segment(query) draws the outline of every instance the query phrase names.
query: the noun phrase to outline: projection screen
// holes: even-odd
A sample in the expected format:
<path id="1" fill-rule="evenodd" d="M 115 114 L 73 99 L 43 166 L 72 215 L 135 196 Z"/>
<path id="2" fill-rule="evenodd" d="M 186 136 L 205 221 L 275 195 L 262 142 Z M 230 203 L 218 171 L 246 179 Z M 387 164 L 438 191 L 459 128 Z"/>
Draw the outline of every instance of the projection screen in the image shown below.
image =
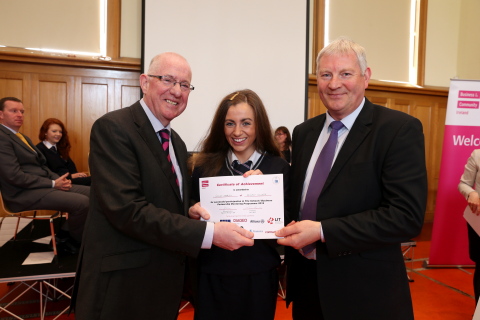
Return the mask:
<path id="1" fill-rule="evenodd" d="M 308 1 L 293 0 L 204 0 L 200 1 L 184 0 L 167 1 L 159 0 L 143 0 L 142 68 L 145 73 L 152 57 L 159 53 L 170 51 L 179 53 L 189 61 L 193 72 L 192 84 L 196 88 L 190 94 L 187 108 L 182 115 L 172 121 L 171 125 L 185 141 L 189 151 L 197 151 L 199 143 L 208 131 L 214 112 L 222 98 L 231 92 L 247 88 L 255 91 L 265 104 L 273 129 L 283 125 L 293 131 L 294 126 L 305 120 L 307 97 L 308 73 Z"/>

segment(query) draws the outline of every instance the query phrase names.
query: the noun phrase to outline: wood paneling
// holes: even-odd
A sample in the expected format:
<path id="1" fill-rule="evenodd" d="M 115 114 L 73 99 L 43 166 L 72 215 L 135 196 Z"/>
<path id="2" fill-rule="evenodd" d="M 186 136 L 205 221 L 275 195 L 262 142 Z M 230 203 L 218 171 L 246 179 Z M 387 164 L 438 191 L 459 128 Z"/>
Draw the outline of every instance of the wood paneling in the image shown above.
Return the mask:
<path id="1" fill-rule="evenodd" d="M 115 99 L 117 99 L 115 105 L 122 108 L 130 105 L 137 101 L 140 94 L 139 80 L 135 79 L 136 80 L 115 80 Z"/>
<path id="2" fill-rule="evenodd" d="M 35 144 L 39 142 L 38 132 L 45 119 L 52 117 L 60 119 L 67 127 L 72 147 L 71 156 L 79 171 L 88 171 L 88 161 L 90 131 L 94 121 L 107 112 L 126 107 L 140 98 L 140 89 L 138 80 L 140 72 L 116 70 L 107 70 L 84 67 L 70 67 L 20 62 L 0 61 L 0 97 L 13 96 L 22 100 L 26 110 L 24 124 L 21 131 L 32 139 Z"/>
<path id="3" fill-rule="evenodd" d="M 373 103 L 404 112 L 417 118 L 422 122 L 425 138 L 426 162 L 428 178 L 428 194 L 427 207 L 425 221 L 433 221 L 440 165 L 447 101 L 448 91 L 439 89 L 430 89 L 408 88 L 402 87 L 397 90 L 390 86 L 382 86 L 377 84 L 369 87 L 366 91 L 366 97 Z M 310 79 L 308 100 L 309 106 L 308 118 L 325 112 L 326 110 L 319 97 L 314 79 Z"/>

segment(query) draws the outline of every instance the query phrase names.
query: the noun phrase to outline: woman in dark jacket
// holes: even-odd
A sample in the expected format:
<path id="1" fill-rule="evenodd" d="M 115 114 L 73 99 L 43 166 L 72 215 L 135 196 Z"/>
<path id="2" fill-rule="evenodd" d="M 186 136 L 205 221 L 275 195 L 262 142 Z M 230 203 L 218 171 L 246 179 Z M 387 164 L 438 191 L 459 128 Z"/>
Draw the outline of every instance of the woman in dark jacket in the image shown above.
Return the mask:
<path id="1" fill-rule="evenodd" d="M 275 131 L 275 138 L 281 152 L 285 160 L 291 164 L 291 153 L 292 145 L 291 147 L 292 142 L 291 137 L 289 130 L 284 126 L 280 126 L 282 127 L 278 127 Z"/>
<path id="2" fill-rule="evenodd" d="M 278 288 L 278 276 L 277 269 L 281 261 L 277 251 L 276 239 L 262 240 L 254 240 L 254 245 L 250 247 L 243 247 L 233 252 L 214 246 L 209 250 L 201 250 L 198 259 L 198 278 L 194 286 L 198 288 L 195 303 L 195 320 L 220 319 L 243 319 L 274 320 Z M 216 112 L 208 135 L 203 142 L 200 153 L 195 156 L 193 162 L 194 168 L 192 178 L 192 200 L 200 201 L 198 180 L 203 177 L 241 175 L 247 170 L 254 170 L 254 174 L 283 174 L 284 188 L 284 195 L 287 196 L 289 165 L 282 157 L 273 137 L 273 132 L 264 105 L 256 93 L 250 90 L 243 90 L 227 95 L 221 102 Z M 198 218 L 198 211 L 201 206 L 198 202 L 188 210 L 191 218 Z M 237 165 L 247 167 L 243 172 Z M 253 174 L 249 171 L 245 175 Z"/>
<path id="3" fill-rule="evenodd" d="M 84 172 L 78 172 L 75 164 L 70 157 L 69 154 L 71 147 L 68 136 L 68 133 L 63 123 L 59 119 L 53 118 L 48 118 L 43 124 L 40 129 L 39 138 L 41 142 L 35 146 L 40 149 L 47 159 L 47 166 L 54 172 L 61 176 L 67 173 L 69 174 L 67 178 L 71 180 L 73 184 L 77 184 L 90 186 L 91 181 L 91 177 Z"/>

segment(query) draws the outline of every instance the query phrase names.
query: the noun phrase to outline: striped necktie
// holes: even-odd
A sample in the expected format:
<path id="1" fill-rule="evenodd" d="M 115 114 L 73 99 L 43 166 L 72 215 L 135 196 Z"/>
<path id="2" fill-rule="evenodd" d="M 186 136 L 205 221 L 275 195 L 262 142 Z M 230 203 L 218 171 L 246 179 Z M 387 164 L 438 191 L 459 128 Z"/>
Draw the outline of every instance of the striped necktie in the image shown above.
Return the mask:
<path id="1" fill-rule="evenodd" d="M 179 183 L 178 178 L 176 174 L 175 169 L 171 160 L 171 158 L 169 152 L 170 137 L 170 133 L 168 129 L 163 129 L 159 131 L 159 133 L 161 138 L 163 150 L 166 152 L 167 158 L 170 164 L 171 164 L 171 168 L 172 172 L 175 176 L 177 185 L 179 186 Z"/>
<path id="2" fill-rule="evenodd" d="M 22 142 L 24 142 L 32 151 L 36 152 L 33 148 L 27 141 L 23 135 L 19 132 L 17 132 L 16 135 L 18 138 L 22 140 Z"/>
<path id="3" fill-rule="evenodd" d="M 244 163 L 240 163 L 238 160 L 234 160 L 232 164 L 232 168 L 235 173 L 239 175 L 243 175 L 243 174 L 251 169 L 252 161 L 249 160 Z"/>

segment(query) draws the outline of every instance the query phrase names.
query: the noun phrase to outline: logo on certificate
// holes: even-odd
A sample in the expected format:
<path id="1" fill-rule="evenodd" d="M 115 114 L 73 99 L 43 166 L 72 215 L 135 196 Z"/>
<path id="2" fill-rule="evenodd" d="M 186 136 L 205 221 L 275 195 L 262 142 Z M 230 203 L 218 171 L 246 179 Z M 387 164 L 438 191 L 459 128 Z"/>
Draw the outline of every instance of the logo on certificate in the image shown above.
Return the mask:
<path id="1" fill-rule="evenodd" d="M 279 179 L 278 176 L 275 176 L 272 178 L 273 184 L 278 184 L 279 183 Z"/>
<path id="2" fill-rule="evenodd" d="M 202 188 L 208 187 L 209 185 L 209 181 L 207 180 L 202 180 L 201 183 Z"/>

